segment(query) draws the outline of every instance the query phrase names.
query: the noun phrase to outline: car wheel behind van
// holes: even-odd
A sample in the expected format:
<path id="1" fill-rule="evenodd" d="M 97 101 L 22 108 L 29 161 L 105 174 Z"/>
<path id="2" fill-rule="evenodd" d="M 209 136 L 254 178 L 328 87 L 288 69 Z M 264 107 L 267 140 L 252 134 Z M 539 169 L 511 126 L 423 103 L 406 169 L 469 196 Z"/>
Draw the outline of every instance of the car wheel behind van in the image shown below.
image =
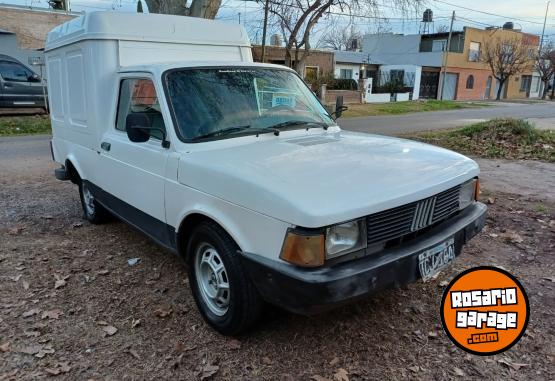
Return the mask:
<path id="1" fill-rule="evenodd" d="M 94 224 L 100 224 L 104 222 L 108 219 L 109 215 L 108 211 L 101 205 L 96 201 L 92 192 L 86 181 L 79 181 L 79 190 L 81 203 L 83 210 L 85 219 Z"/>
<path id="2" fill-rule="evenodd" d="M 216 330 L 224 335 L 236 335 L 246 330 L 254 324 L 260 315 L 262 302 L 254 286 L 242 266 L 238 246 L 228 234 L 219 226 L 212 222 L 203 222 L 195 229 L 188 246 L 188 260 L 189 280 L 195 301 L 204 319 Z"/>

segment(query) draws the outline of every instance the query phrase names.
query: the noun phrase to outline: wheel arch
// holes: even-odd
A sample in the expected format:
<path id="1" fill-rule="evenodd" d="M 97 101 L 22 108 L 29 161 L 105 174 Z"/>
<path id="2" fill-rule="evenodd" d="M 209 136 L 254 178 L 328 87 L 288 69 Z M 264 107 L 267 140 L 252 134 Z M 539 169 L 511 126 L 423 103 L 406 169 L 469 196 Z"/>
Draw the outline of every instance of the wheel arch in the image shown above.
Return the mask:
<path id="1" fill-rule="evenodd" d="M 233 224 L 228 223 L 220 218 L 215 217 L 215 215 L 202 210 L 195 210 L 184 216 L 181 221 L 176 232 L 176 243 L 178 252 L 186 261 L 188 257 L 187 247 L 192 236 L 194 228 L 204 221 L 209 221 L 215 223 L 227 233 L 241 249 L 243 241 L 242 236 L 239 232 L 237 227 L 234 227 Z"/>
<path id="2" fill-rule="evenodd" d="M 76 160 L 72 157 L 68 157 L 65 161 L 65 167 L 67 174 L 69 178 L 72 183 L 77 184 L 79 183 L 82 178 L 83 180 L 82 172 Z"/>

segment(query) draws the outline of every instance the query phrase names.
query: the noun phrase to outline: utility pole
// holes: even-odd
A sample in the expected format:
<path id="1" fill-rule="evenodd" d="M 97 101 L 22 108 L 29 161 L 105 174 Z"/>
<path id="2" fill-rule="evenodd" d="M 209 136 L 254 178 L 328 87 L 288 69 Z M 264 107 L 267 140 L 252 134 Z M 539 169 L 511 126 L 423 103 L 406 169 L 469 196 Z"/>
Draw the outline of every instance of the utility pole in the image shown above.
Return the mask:
<path id="1" fill-rule="evenodd" d="M 264 10 L 263 31 L 262 39 L 261 56 L 261 62 L 264 63 L 265 61 L 266 46 L 267 26 L 268 19 L 269 5 L 269 0 L 265 0 Z"/>
<path id="2" fill-rule="evenodd" d="M 442 68 L 440 88 L 438 94 L 438 99 L 443 100 L 446 73 L 447 65 L 447 60 L 451 45 L 451 42 L 453 30 L 453 26 L 455 18 L 455 11 L 453 11 L 451 20 L 450 27 L 446 49 L 443 56 Z"/>
<path id="3" fill-rule="evenodd" d="M 541 55 L 544 40 L 546 24 L 550 3 L 550 1 L 548 1 L 546 7 L 546 9 L 544 21 L 542 33 L 540 42 L 539 51 Z"/>
<path id="4" fill-rule="evenodd" d="M 241 23 L 241 12 L 238 12 L 238 19 L 240 25 Z"/>

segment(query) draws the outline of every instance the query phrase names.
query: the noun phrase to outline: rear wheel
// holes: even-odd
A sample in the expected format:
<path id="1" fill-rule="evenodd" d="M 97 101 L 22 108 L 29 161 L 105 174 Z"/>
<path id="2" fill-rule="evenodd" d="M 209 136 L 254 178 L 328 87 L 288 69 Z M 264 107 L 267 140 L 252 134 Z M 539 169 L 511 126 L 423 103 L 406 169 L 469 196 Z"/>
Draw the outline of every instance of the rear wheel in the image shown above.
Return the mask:
<path id="1" fill-rule="evenodd" d="M 79 187 L 80 197 L 85 219 L 94 224 L 100 224 L 104 222 L 108 219 L 109 214 L 105 208 L 96 201 L 92 192 L 89 186 L 86 181 L 79 181 Z"/>
<path id="2" fill-rule="evenodd" d="M 261 312 L 262 302 L 255 288 L 242 267 L 238 246 L 228 234 L 219 226 L 212 222 L 202 222 L 195 230 L 188 246 L 189 270 L 189 282 L 197 305 L 204 319 L 215 329 L 223 335 L 237 335 L 251 327 L 257 320 Z"/>

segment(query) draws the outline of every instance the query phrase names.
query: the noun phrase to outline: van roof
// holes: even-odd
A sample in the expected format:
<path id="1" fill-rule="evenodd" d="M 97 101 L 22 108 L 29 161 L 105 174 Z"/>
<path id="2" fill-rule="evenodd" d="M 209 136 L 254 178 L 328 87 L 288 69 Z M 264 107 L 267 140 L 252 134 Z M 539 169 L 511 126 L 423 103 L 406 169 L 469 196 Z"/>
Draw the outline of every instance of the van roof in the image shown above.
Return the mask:
<path id="1" fill-rule="evenodd" d="M 250 42 L 247 33 L 241 25 L 191 17 L 154 14 L 116 12 L 107 11 L 100 11 L 85 14 L 60 25 L 48 33 L 44 51 L 47 51 L 82 40 L 118 40 L 156 42 L 185 43 L 189 44 L 250 47 Z"/>
<path id="2" fill-rule="evenodd" d="M 241 62 L 219 61 L 173 61 L 169 62 L 162 62 L 153 64 L 143 65 L 123 66 L 119 69 L 118 73 L 145 72 L 154 73 L 152 74 L 162 73 L 168 70 L 183 68 L 209 68 L 216 67 L 214 68 L 237 67 L 246 68 L 250 67 L 265 68 L 271 68 L 275 69 L 293 71 L 293 69 L 281 65 L 253 62 Z"/>

